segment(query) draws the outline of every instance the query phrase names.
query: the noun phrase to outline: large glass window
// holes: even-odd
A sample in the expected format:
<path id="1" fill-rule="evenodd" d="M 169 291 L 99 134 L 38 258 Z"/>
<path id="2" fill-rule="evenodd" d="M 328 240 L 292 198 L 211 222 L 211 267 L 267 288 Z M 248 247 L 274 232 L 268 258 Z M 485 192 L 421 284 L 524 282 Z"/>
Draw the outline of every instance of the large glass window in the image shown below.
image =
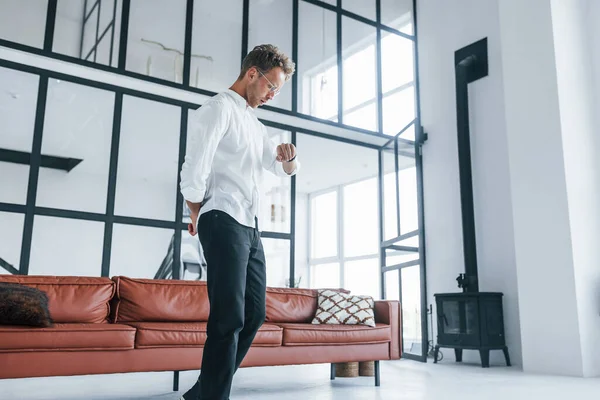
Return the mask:
<path id="1" fill-rule="evenodd" d="M 289 287 L 290 285 L 289 279 L 290 275 L 290 241 L 282 239 L 261 238 L 264 250 L 266 260 L 267 286 L 272 287 Z"/>
<path id="2" fill-rule="evenodd" d="M 42 48 L 44 43 L 46 19 L 48 4 L 48 0 L 2 0 L 1 4 L 0 21 L 0 39 L 11 41 L 38 48 Z"/>
<path id="3" fill-rule="evenodd" d="M 316 264 L 311 266 L 311 288 L 317 288 L 321 289 L 330 288 L 341 288 L 340 271 L 340 263 L 326 263 L 324 264 Z"/>
<path id="4" fill-rule="evenodd" d="M 289 57 L 292 58 L 292 30 L 293 0 L 288 0 L 266 1 L 260 0 L 250 0 L 248 42 L 248 51 L 251 51 L 255 46 L 263 44 L 274 44 Z M 268 105 L 289 110 L 291 109 L 291 102 L 292 94 L 291 80 L 284 85 L 279 94 L 270 101 Z"/>
<path id="5" fill-rule="evenodd" d="M 421 284 L 420 280 L 421 276 L 419 264 L 401 269 L 401 276 L 403 331 L 404 351 L 410 353 L 421 355 L 423 345 L 422 340 L 421 317 Z"/>
<path id="6" fill-rule="evenodd" d="M 101 64 L 116 67 L 118 62 L 122 0 L 101 0 L 95 1 L 73 0 L 59 0 L 57 5 L 53 51 L 59 53 Z"/>
<path id="7" fill-rule="evenodd" d="M 342 8 L 353 13 L 371 20 L 374 21 L 376 20 L 376 0 L 342 0 Z"/>
<path id="8" fill-rule="evenodd" d="M 378 257 L 371 258 L 344 262 L 344 287 L 349 290 L 354 294 L 361 295 L 367 295 L 371 296 L 375 299 L 381 298 L 380 291 L 380 266 Z"/>
<path id="9" fill-rule="evenodd" d="M 8 152 L 14 155 L 16 151 L 22 158 L 31 155 L 37 102 L 39 76 L 0 67 L 0 86 L 5 94 L 2 99 L 0 110 L 0 120 L 2 124 L 0 139 L 0 152 Z M 0 202 L 19 204 L 25 204 L 27 197 L 29 170 L 29 165 L 4 162 L 0 162 Z"/>
<path id="10" fill-rule="evenodd" d="M 181 107 L 174 106 L 130 96 L 124 96 L 121 126 L 115 207 L 115 214 L 153 219 L 174 220 L 177 189 L 178 160 L 181 113 Z"/>
<path id="11" fill-rule="evenodd" d="M 115 276 L 122 275 L 137 278 L 146 278 L 153 279 L 163 263 L 170 263 L 172 266 L 173 258 L 172 246 L 173 242 L 174 230 L 161 228 L 139 226 L 119 224 L 115 224 L 113 228 L 112 246 L 110 264 L 110 276 Z"/>
<path id="12" fill-rule="evenodd" d="M 240 71 L 242 24 L 243 0 L 195 0 L 193 12 L 192 50 L 190 76 L 190 85 L 196 87 L 217 92 L 225 91 L 237 78 Z M 215 32 L 227 32 L 227 34 L 216 35 Z"/>
<path id="13" fill-rule="evenodd" d="M 338 201 L 338 195 L 337 191 L 331 191 L 327 193 L 317 195 L 311 199 L 311 215 L 312 257 L 318 258 L 335 257 L 338 253 L 337 229 Z"/>
<path id="14" fill-rule="evenodd" d="M 36 205 L 46 207 L 105 213 L 106 207 L 114 102 L 114 93 L 68 82 L 51 79 L 49 81 L 42 145 L 42 155 L 82 161 L 69 171 L 45 168 L 40 168 Z"/>
<path id="15" fill-rule="evenodd" d="M 384 24 L 397 29 L 404 33 L 412 35 L 414 34 L 413 25 L 413 0 L 381 0 L 381 22 Z"/>
<path id="16" fill-rule="evenodd" d="M 416 169 L 413 145 L 399 140 L 398 143 L 398 172 L 396 180 L 396 160 L 394 154 L 394 147 L 393 142 L 388 148 L 383 151 L 384 183 L 384 239 L 387 240 L 418 230 L 418 211 L 417 182 Z M 410 241 L 418 244 L 418 237 L 410 239 Z M 398 220 L 398 209 L 400 212 Z M 409 245 L 404 242 L 403 245 Z"/>
<path id="17" fill-rule="evenodd" d="M 167 2 L 162 0 L 131 0 L 127 48 L 127 70 L 173 82 L 182 83 L 183 67 L 183 56 L 185 36 L 185 26 L 186 0 L 171 0 Z"/>
<path id="18" fill-rule="evenodd" d="M 380 298 L 379 252 L 378 181 L 377 152 L 374 150 L 306 135 L 298 134 L 298 144 L 303 153 L 310 154 L 310 162 L 302 170 L 297 179 L 296 210 L 296 278 L 309 275 L 304 287 L 300 281 L 300 287 L 322 288 L 327 287 L 343 287 L 350 290 L 355 294 L 370 295 L 376 298 Z M 343 160 L 353 159 L 353 163 L 348 163 Z M 344 164 L 344 168 L 332 167 Z"/>
<path id="19" fill-rule="evenodd" d="M 344 253 L 345 257 L 351 257 L 378 253 L 379 238 L 378 227 L 378 217 L 377 178 L 375 177 L 344 186 L 343 191 L 343 201 Z"/>
<path id="20" fill-rule="evenodd" d="M 291 211 L 291 178 L 287 177 L 277 176 L 265 170 L 264 175 L 264 179 L 261 190 L 261 196 L 259 222 L 261 231 L 283 232 L 290 233 Z M 269 137 L 275 144 L 287 143 L 291 143 L 291 132 L 268 127 L 267 130 Z M 283 168 L 279 162 L 277 168 Z"/>
<path id="21" fill-rule="evenodd" d="M 414 83 L 414 64 L 413 41 L 398 35 L 382 31 L 381 49 L 382 53 L 383 127 L 383 133 L 392 136 L 396 135 L 416 117 Z M 402 133 L 400 137 L 411 140 L 415 140 L 414 131 L 414 126 Z"/>
<path id="22" fill-rule="evenodd" d="M 24 220 L 24 214 L 0 212 L 0 274 L 10 274 L 15 272 L 12 268 L 19 270 L 23 228 Z"/>
<path id="23" fill-rule="evenodd" d="M 343 49 L 342 53 L 343 63 L 343 105 L 344 111 L 343 120 L 344 124 L 375 131 L 377 130 L 377 96 L 376 47 L 376 28 L 344 16 L 342 20 L 342 41 Z"/>
<path id="24" fill-rule="evenodd" d="M 101 272 L 104 233 L 105 227 L 103 222 L 77 220 L 73 219 L 41 216 L 35 215 L 34 220 L 29 269 L 29 275 L 91 276 L 99 276 Z"/>
<path id="25" fill-rule="evenodd" d="M 337 122 L 338 114 L 338 77 L 337 54 L 337 21 L 336 13 L 326 9 L 300 0 L 299 5 L 299 17 L 298 66 L 297 70 L 298 80 L 298 99 L 299 111 L 305 114 Z"/>

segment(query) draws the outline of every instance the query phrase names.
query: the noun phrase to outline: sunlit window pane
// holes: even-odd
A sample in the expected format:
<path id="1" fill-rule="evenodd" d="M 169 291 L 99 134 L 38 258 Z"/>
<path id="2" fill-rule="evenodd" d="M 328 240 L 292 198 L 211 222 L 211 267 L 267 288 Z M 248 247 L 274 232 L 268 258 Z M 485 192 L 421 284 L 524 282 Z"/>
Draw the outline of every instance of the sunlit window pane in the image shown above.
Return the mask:
<path id="1" fill-rule="evenodd" d="M 311 288 L 317 289 L 328 288 L 340 288 L 340 263 L 330 263 L 328 264 L 319 264 L 311 266 Z"/>
<path id="2" fill-rule="evenodd" d="M 373 178 L 349 185 L 344 188 L 343 217 L 344 215 L 344 256 L 348 257 L 371 254 L 376 254 L 378 250 L 378 233 L 377 178 Z"/>
<path id="3" fill-rule="evenodd" d="M 333 191 L 325 194 L 319 195 L 313 198 L 311 204 L 311 215 L 312 257 L 317 258 L 337 256 L 337 192 Z"/>

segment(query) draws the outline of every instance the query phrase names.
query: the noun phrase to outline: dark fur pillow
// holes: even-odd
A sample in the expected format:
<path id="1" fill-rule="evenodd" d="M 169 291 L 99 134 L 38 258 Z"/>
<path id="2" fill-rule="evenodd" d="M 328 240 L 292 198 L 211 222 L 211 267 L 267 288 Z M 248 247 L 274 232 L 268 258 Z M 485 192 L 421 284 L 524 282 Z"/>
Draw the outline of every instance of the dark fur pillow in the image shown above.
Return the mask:
<path id="1" fill-rule="evenodd" d="M 52 327 L 53 325 L 48 306 L 48 297 L 45 292 L 35 288 L 23 285 L 12 283 L 0 283 L 0 325 L 22 325 L 40 327 Z"/>

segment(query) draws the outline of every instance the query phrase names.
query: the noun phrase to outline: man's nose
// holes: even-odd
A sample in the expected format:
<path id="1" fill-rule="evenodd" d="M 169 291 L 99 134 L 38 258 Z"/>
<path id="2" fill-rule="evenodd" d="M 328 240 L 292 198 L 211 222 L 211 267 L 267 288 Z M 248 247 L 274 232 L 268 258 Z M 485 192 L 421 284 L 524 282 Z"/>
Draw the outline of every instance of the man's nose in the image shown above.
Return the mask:
<path id="1" fill-rule="evenodd" d="M 275 94 L 274 92 L 270 91 L 269 91 L 267 95 L 267 97 L 270 101 L 271 100 L 274 98 Z"/>

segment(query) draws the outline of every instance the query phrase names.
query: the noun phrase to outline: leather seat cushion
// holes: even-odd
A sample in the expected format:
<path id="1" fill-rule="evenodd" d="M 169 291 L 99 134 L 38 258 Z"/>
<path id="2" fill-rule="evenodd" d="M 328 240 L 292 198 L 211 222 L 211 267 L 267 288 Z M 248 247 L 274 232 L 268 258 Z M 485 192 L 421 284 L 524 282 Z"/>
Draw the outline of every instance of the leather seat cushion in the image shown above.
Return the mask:
<path id="1" fill-rule="evenodd" d="M 308 346 L 331 345 L 368 344 L 391 342 L 391 329 L 390 325 L 377 323 L 375 327 L 371 327 L 363 325 L 320 324 L 305 324 L 277 324 L 283 328 L 283 346 Z"/>
<path id="2" fill-rule="evenodd" d="M 132 322 L 127 323 L 138 330 L 136 337 L 135 348 L 186 347 L 199 347 L 204 346 L 207 336 L 206 332 L 207 328 L 207 322 L 170 322 L 166 323 L 160 322 Z M 272 347 L 281 346 L 282 342 L 282 328 L 276 325 L 268 324 L 263 324 L 259 330 L 253 342 L 252 346 L 265 347 Z"/>
<path id="3" fill-rule="evenodd" d="M 22 326 L 0 326 L 0 352 L 54 351 L 62 351 L 125 350 L 134 348 L 135 328 L 126 325 L 102 323 L 96 324 L 74 323 L 58 323 L 50 328 L 42 328 Z"/>

